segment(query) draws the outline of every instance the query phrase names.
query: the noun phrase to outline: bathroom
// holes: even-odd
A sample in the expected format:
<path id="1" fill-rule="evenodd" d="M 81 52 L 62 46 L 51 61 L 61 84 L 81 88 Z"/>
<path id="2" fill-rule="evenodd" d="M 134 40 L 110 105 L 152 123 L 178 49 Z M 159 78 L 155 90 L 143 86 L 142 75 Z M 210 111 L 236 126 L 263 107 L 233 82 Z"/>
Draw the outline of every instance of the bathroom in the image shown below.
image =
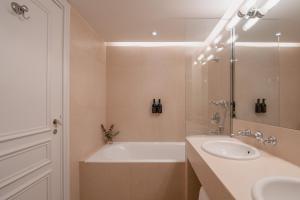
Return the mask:
<path id="1" fill-rule="evenodd" d="M 150 1 L 124 0 L 0 0 L 0 7 L 0 182 L 0 200 L 14 199 L 31 200 L 231 200 L 300 200 L 300 95 L 298 87 L 300 83 L 300 64 L 297 60 L 300 56 L 300 1 L 294 0 L 181 0 Z"/>

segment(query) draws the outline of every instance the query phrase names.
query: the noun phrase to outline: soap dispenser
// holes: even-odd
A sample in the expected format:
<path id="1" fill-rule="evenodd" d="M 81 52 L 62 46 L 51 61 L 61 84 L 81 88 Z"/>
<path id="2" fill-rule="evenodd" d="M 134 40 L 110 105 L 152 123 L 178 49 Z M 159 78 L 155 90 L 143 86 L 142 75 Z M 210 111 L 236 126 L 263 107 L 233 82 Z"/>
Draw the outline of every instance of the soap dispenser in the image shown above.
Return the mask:
<path id="1" fill-rule="evenodd" d="M 162 113 L 162 107 L 161 100 L 160 98 L 157 106 L 157 109 L 158 113 Z"/>
<path id="2" fill-rule="evenodd" d="M 255 105 L 255 113 L 261 113 L 262 111 L 261 112 L 262 107 L 260 101 L 260 99 L 257 99 L 257 101 Z"/>
<path id="3" fill-rule="evenodd" d="M 266 113 L 267 111 L 267 106 L 265 100 L 266 102 L 266 99 L 262 99 L 261 107 L 261 111 L 262 113 Z"/>
<path id="4" fill-rule="evenodd" d="M 153 99 L 152 109 L 152 113 L 157 113 L 157 108 L 156 101 L 157 100 Z"/>

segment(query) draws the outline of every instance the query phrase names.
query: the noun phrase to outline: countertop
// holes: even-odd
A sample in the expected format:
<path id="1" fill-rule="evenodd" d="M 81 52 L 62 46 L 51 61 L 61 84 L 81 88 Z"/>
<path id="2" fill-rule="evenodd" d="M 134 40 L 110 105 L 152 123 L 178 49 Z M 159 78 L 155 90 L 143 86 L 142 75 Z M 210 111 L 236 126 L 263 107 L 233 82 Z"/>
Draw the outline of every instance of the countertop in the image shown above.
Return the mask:
<path id="1" fill-rule="evenodd" d="M 300 178 L 300 167 L 297 166 L 277 157 L 271 155 L 261 150 L 261 157 L 253 160 L 234 160 L 226 159 L 214 156 L 202 150 L 201 145 L 206 141 L 219 139 L 222 140 L 228 140 L 241 141 L 237 139 L 224 136 L 191 136 L 187 138 L 187 156 L 200 180 L 199 181 L 203 184 L 205 189 L 208 188 L 208 193 L 214 193 L 219 191 L 213 191 L 216 185 L 210 185 L 210 183 L 214 183 L 214 181 L 201 180 L 201 177 L 208 177 L 206 176 L 202 176 L 201 172 L 197 172 L 197 170 L 207 171 L 214 175 L 209 177 L 220 183 L 219 187 L 225 187 L 221 190 L 228 192 L 228 196 L 230 196 L 234 199 L 241 200 L 248 200 L 252 199 L 251 192 L 252 187 L 256 182 L 262 178 L 270 176 L 283 176 L 296 177 Z"/>

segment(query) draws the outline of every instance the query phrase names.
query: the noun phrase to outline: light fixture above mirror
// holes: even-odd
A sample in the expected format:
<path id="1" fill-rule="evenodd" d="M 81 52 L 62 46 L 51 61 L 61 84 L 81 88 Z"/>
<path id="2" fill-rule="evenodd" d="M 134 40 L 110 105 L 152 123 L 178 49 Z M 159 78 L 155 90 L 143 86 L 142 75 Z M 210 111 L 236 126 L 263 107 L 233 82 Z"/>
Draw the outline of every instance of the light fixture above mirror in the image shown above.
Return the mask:
<path id="1" fill-rule="evenodd" d="M 239 24 L 242 19 L 246 19 L 248 21 L 244 24 L 243 29 L 244 31 L 248 31 L 250 29 L 262 18 L 275 6 L 281 1 L 279 0 L 268 0 L 263 6 L 259 8 L 254 6 L 257 2 L 257 0 L 249 0 L 245 2 L 245 3 L 234 16 L 230 21 L 226 27 L 226 30 L 229 31 L 234 28 Z"/>

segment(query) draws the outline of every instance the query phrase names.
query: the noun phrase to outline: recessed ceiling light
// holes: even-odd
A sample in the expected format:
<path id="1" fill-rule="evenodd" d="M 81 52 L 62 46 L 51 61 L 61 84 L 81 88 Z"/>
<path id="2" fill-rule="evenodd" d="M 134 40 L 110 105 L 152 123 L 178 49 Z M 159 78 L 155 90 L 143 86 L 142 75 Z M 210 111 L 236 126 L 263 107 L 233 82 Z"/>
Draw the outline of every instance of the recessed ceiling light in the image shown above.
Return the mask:
<path id="1" fill-rule="evenodd" d="M 152 34 L 153 36 L 157 36 L 159 34 L 155 31 L 153 31 Z"/>
<path id="2" fill-rule="evenodd" d="M 220 52 L 224 50 L 224 45 L 216 45 L 216 47 L 215 47 L 217 52 Z"/>

